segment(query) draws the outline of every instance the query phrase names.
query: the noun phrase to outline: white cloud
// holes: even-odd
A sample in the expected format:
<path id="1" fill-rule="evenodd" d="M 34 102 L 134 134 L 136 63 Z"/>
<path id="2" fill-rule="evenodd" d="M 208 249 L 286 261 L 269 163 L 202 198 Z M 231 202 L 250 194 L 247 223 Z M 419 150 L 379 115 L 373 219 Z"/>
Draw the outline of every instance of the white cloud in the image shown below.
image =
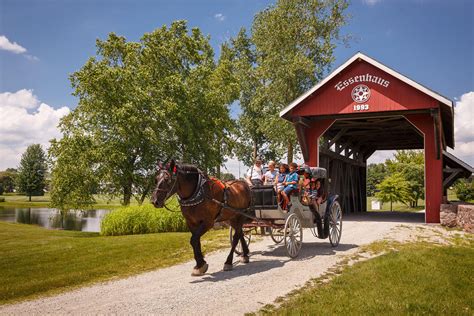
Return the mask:
<path id="1" fill-rule="evenodd" d="M 224 21 L 226 19 L 226 15 L 225 17 L 222 13 L 218 13 L 214 15 L 214 18 L 220 22 Z"/>
<path id="2" fill-rule="evenodd" d="M 59 109 L 55 109 L 48 105 L 40 102 L 31 90 L 22 89 L 14 93 L 6 92 L 0 94 L 0 118 L 1 122 L 0 127 L 0 171 L 10 167 L 17 167 L 20 161 L 22 154 L 29 145 L 37 143 L 41 144 L 45 150 L 49 147 L 49 140 L 53 138 L 59 138 L 61 135 L 57 127 L 59 121 L 62 117 L 70 112 L 69 107 L 63 107 Z"/>
<path id="3" fill-rule="evenodd" d="M 454 126 L 455 146 L 455 150 L 448 149 L 449 151 L 462 160 L 468 163 L 472 166 L 474 166 L 474 91 L 471 91 L 462 95 L 456 103 L 454 110 Z"/>
<path id="4" fill-rule="evenodd" d="M 362 0 L 363 3 L 367 5 L 372 6 L 376 4 L 381 2 L 383 0 Z"/>
<path id="5" fill-rule="evenodd" d="M 23 56 L 27 59 L 31 61 L 37 61 L 40 59 L 37 57 L 29 54 L 25 54 L 28 50 L 15 42 L 11 42 L 6 36 L 2 35 L 0 35 L 0 50 L 4 50 L 17 54 L 23 54 Z"/>
<path id="6" fill-rule="evenodd" d="M 2 35 L 0 37 L 0 49 L 12 52 L 16 54 L 21 54 L 26 52 L 27 51 L 26 49 L 15 42 L 10 42 L 8 38 L 6 36 Z"/>

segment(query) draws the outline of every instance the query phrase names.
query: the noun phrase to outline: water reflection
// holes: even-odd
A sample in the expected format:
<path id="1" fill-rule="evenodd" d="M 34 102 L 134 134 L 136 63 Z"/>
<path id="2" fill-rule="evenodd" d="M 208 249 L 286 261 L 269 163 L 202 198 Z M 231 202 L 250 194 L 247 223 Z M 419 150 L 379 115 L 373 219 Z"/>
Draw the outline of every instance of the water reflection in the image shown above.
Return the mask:
<path id="1" fill-rule="evenodd" d="M 100 232 L 100 223 L 102 219 L 110 210 L 71 211 L 67 212 L 61 212 L 56 209 L 48 208 L 26 208 L 0 207 L 0 221 L 39 225 L 40 226 L 49 229 L 60 229 L 90 232 Z"/>

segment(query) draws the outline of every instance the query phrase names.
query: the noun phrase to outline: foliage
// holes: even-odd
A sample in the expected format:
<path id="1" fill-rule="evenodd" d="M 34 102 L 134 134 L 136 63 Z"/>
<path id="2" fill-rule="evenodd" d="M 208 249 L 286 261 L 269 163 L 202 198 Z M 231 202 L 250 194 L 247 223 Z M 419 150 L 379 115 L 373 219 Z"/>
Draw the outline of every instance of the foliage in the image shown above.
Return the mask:
<path id="1" fill-rule="evenodd" d="M 376 189 L 377 185 L 381 183 L 386 176 L 388 175 L 388 171 L 386 166 L 384 163 L 380 163 L 376 164 L 372 163 L 374 164 L 369 164 L 367 167 L 367 195 L 370 196 L 374 196 Z"/>
<path id="2" fill-rule="evenodd" d="M 5 202 L 5 198 L 4 197 L 0 197 L 0 202 Z"/>
<path id="3" fill-rule="evenodd" d="M 221 180 L 226 181 L 228 181 L 235 180 L 235 176 L 231 173 L 222 173 L 221 176 Z"/>
<path id="4" fill-rule="evenodd" d="M 188 230 L 185 220 L 180 211 L 176 201 L 174 201 L 173 206 L 168 206 L 172 209 L 176 209 L 176 212 L 171 212 L 165 209 L 158 209 L 149 204 L 140 206 L 130 206 L 117 209 L 106 215 L 101 223 L 101 234 L 106 236 L 115 235 L 146 234 L 150 233 L 173 232 L 184 232 Z"/>
<path id="5" fill-rule="evenodd" d="M 17 185 L 20 192 L 25 193 L 31 202 L 31 196 L 44 195 L 45 179 L 45 174 L 47 167 L 45 154 L 40 144 L 33 144 L 35 145 L 30 145 L 22 156 L 18 170 L 17 181 Z"/>
<path id="6" fill-rule="evenodd" d="M 3 187 L 5 193 L 10 193 L 14 192 L 15 187 L 15 183 L 17 174 L 17 170 L 13 168 L 7 168 L 6 170 L 2 171 L 0 171 L 0 183 Z"/>
<path id="7" fill-rule="evenodd" d="M 401 173 L 394 173 L 383 180 L 376 188 L 380 191 L 376 193 L 377 199 L 383 202 L 390 202 L 390 211 L 393 211 L 392 204 L 395 202 L 405 202 L 410 200 L 409 184 Z"/>
<path id="8" fill-rule="evenodd" d="M 205 170 L 212 171 L 223 163 L 225 154 L 230 150 L 226 146 L 232 125 L 229 115 L 230 92 L 228 85 L 230 78 L 228 64 L 220 63 L 216 65 L 209 41 L 196 27 L 189 32 L 185 21 L 175 21 L 169 28 L 164 26 L 144 35 L 139 42 L 127 42 L 125 38 L 111 33 L 105 41 L 97 40 L 97 56 L 90 58 L 80 70 L 72 74 L 70 78 L 74 91 L 79 100 L 78 107 L 61 121 L 60 128 L 64 135 L 63 139 L 54 141 L 50 153 L 52 165 L 52 205 L 61 208 L 91 204 L 94 200 L 92 195 L 95 191 L 112 196 L 122 196 L 123 205 L 128 205 L 133 195 L 140 204 L 145 200 L 153 186 L 157 159 L 163 161 L 171 157 L 198 165 Z"/>
<path id="9" fill-rule="evenodd" d="M 41 296 L 55 294 L 98 282 L 134 275 L 188 261 L 194 257 L 189 242 L 190 233 L 170 233 L 124 236 L 100 236 L 96 233 L 91 233 L 56 230 L 49 230 L 31 225 L 16 224 L 0 222 L 0 251 L 1 255 L 0 266 L 0 305 Z M 228 230 L 211 230 L 200 239 L 205 253 L 221 248 L 228 248 Z"/>
<path id="10" fill-rule="evenodd" d="M 0 195 L 3 195 L 4 191 L 3 185 L 4 184 L 0 183 Z"/>
<path id="11" fill-rule="evenodd" d="M 454 186 L 454 189 L 456 193 L 456 195 L 459 200 L 468 202 L 474 200 L 474 181 L 470 181 L 470 182 L 465 179 L 460 179 L 458 180 L 457 180 Z"/>
<path id="12" fill-rule="evenodd" d="M 409 203 L 411 207 L 416 207 L 418 199 L 424 199 L 424 152 L 421 150 L 398 150 L 395 154 L 393 160 L 387 160 L 386 162 L 387 168 L 390 173 L 401 173 L 408 183 L 409 189 L 409 195 L 405 203 Z"/>

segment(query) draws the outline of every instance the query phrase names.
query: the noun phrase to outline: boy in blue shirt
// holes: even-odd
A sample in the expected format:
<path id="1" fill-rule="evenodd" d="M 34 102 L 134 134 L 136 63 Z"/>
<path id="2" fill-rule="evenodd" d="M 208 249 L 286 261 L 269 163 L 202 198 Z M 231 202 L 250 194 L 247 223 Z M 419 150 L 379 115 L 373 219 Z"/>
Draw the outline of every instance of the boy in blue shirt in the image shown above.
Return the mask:
<path id="1" fill-rule="evenodd" d="M 293 190 L 297 189 L 297 185 L 299 178 L 298 174 L 297 173 L 297 164 L 293 162 L 292 164 L 291 162 L 289 169 L 290 169 L 290 173 L 286 176 L 285 182 L 283 182 L 284 188 L 282 192 L 281 193 L 284 200 L 284 205 L 288 206 L 289 202 L 289 195 Z"/>

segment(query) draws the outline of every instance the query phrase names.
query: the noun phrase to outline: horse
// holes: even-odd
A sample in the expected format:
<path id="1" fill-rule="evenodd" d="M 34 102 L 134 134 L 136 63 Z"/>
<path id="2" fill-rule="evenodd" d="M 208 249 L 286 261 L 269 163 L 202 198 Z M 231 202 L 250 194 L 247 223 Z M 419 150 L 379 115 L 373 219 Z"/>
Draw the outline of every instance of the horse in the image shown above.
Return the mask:
<path id="1" fill-rule="evenodd" d="M 242 226 L 251 220 L 244 213 L 251 208 L 251 191 L 249 185 L 244 181 L 238 180 L 228 181 L 224 183 L 219 180 L 210 178 L 193 165 L 177 163 L 172 159 L 166 166 L 159 164 L 156 179 L 156 187 L 153 192 L 151 201 L 154 206 L 158 208 L 166 207 L 165 203 L 172 195 L 177 194 L 183 216 L 192 235 L 190 241 L 194 254 L 196 265 L 193 269 L 191 276 L 200 276 L 206 273 L 209 267 L 202 254 L 200 240 L 201 236 L 214 227 L 215 222 L 228 222 L 234 230 L 230 252 L 224 264 L 223 271 L 229 271 L 233 269 L 233 253 L 240 240 L 242 247 L 241 263 L 249 263 L 249 250 L 244 238 Z"/>

